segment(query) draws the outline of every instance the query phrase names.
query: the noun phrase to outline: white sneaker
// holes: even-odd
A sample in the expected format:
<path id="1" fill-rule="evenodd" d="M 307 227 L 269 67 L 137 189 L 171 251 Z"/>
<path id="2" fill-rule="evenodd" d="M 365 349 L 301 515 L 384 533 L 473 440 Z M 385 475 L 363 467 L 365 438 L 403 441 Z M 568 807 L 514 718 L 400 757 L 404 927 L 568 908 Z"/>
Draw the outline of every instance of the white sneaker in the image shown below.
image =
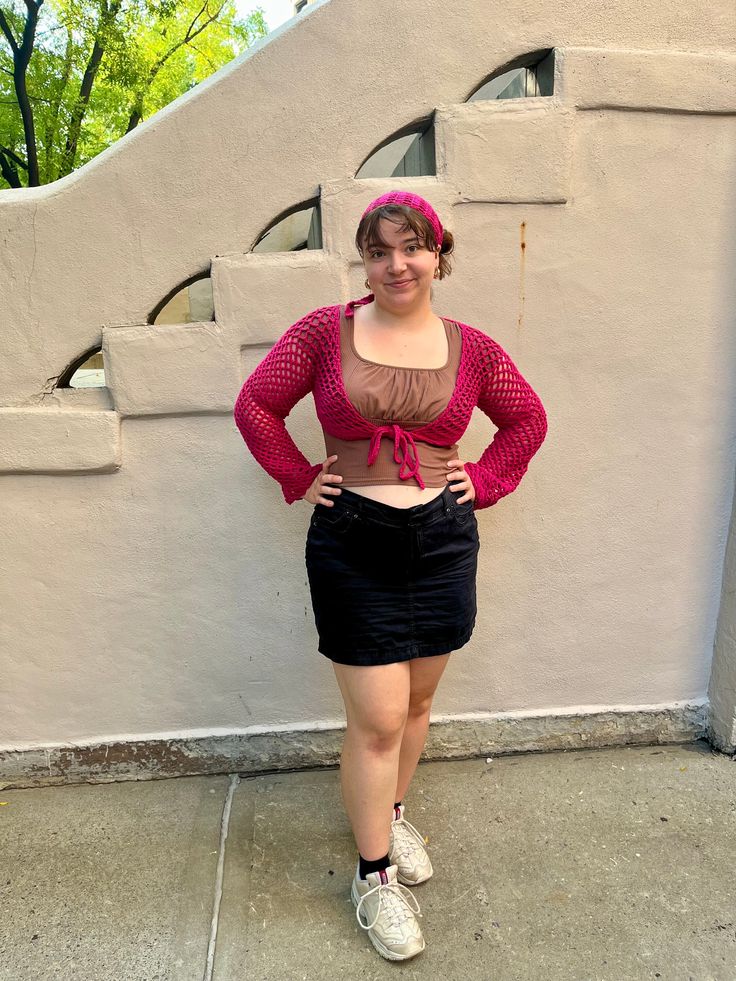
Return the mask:
<path id="1" fill-rule="evenodd" d="M 430 859 L 426 851 L 424 839 L 418 830 L 410 823 L 404 819 L 404 805 L 400 804 L 398 810 L 400 815 L 392 820 L 390 827 L 389 857 L 391 862 L 397 865 L 397 878 L 400 883 L 409 886 L 413 886 L 425 881 L 432 876 L 433 870 Z"/>
<path id="2" fill-rule="evenodd" d="M 425 941 L 415 914 L 421 915 L 417 901 L 408 889 L 397 881 L 397 865 L 391 865 L 386 869 L 368 874 L 365 880 L 359 878 L 359 862 L 351 888 L 351 897 L 356 909 L 356 917 L 360 926 L 367 931 L 370 939 L 377 951 L 385 958 L 391 960 L 410 959 L 425 949 Z"/>

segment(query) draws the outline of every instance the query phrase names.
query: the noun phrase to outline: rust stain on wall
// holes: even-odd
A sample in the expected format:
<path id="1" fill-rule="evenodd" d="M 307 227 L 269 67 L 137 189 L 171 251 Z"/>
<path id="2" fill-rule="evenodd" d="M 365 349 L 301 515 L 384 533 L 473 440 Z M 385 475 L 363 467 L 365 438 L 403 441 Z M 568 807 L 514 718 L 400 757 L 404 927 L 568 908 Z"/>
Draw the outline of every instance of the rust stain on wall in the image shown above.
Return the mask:
<path id="1" fill-rule="evenodd" d="M 517 324 L 520 328 L 523 324 L 525 296 L 525 265 L 526 243 L 526 222 L 522 221 L 520 227 L 520 277 L 519 294 L 519 314 Z"/>

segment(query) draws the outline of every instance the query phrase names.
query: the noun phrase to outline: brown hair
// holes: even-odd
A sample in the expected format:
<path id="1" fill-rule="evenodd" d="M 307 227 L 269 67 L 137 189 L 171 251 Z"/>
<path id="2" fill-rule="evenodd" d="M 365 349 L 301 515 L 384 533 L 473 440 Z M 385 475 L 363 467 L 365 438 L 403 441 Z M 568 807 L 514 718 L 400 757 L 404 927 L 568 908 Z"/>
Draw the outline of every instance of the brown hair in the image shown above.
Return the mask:
<path id="1" fill-rule="evenodd" d="M 442 279 L 451 273 L 450 255 L 454 248 L 454 237 L 448 230 L 444 229 L 442 243 L 436 243 L 434 229 L 424 215 L 409 206 L 392 204 L 382 206 L 370 212 L 360 221 L 355 238 L 356 248 L 363 258 L 364 247 L 378 245 L 387 247 L 388 243 L 381 238 L 379 228 L 380 219 L 385 218 L 400 226 L 399 231 L 411 230 L 416 232 L 421 242 L 430 250 L 434 250 L 440 244 L 440 252 L 438 278 Z"/>

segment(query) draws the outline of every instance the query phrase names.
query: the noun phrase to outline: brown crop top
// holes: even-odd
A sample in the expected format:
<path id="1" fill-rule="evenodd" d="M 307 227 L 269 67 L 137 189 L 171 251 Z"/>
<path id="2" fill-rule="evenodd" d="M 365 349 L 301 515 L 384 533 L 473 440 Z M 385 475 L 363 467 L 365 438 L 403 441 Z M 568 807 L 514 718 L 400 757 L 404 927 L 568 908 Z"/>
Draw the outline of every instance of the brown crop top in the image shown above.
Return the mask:
<path id="1" fill-rule="evenodd" d="M 345 306 L 340 307 L 340 346 L 343 383 L 351 403 L 364 418 L 378 425 L 398 425 L 409 428 L 417 427 L 436 419 L 446 408 L 455 388 L 462 347 L 462 336 L 458 325 L 442 318 L 448 340 L 449 353 L 447 363 L 441 368 L 405 368 L 376 363 L 362 358 L 355 349 L 353 332 L 354 318 L 345 314 Z M 399 453 L 393 432 L 385 432 L 378 445 L 378 453 L 374 463 L 367 465 L 371 439 L 341 440 L 323 431 L 327 456 L 339 455 L 330 470 L 343 476 L 342 487 L 376 484 L 402 484 L 409 481 L 399 475 L 408 469 L 396 460 L 404 457 L 404 450 Z M 458 456 L 458 444 L 440 448 L 416 439 L 415 445 L 422 479 L 427 487 L 446 487 L 446 462 Z M 410 476 L 411 483 L 416 486 L 416 479 Z"/>

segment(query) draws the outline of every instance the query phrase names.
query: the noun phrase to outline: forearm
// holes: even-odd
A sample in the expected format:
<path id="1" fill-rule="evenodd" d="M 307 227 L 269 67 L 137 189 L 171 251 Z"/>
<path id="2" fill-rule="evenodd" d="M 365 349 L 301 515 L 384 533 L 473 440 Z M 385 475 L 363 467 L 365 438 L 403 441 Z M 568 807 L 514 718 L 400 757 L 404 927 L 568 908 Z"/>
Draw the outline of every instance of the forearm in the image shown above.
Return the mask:
<path id="1" fill-rule="evenodd" d="M 321 464 L 312 465 L 298 448 L 287 429 L 285 422 L 279 415 L 267 409 L 256 400 L 248 380 L 244 385 L 235 403 L 234 414 L 236 425 L 255 460 L 260 464 L 263 469 L 281 485 L 285 500 L 290 504 L 302 498 L 321 468 Z"/>
<path id="2" fill-rule="evenodd" d="M 481 509 L 492 505 L 516 489 L 527 470 L 532 457 L 537 453 L 546 436 L 548 426 L 546 412 L 539 397 L 503 350 L 495 344 L 497 355 L 488 372 L 478 402 L 479 407 L 497 426 L 498 430 L 478 461 L 465 466 L 476 490 L 476 509 Z"/>

